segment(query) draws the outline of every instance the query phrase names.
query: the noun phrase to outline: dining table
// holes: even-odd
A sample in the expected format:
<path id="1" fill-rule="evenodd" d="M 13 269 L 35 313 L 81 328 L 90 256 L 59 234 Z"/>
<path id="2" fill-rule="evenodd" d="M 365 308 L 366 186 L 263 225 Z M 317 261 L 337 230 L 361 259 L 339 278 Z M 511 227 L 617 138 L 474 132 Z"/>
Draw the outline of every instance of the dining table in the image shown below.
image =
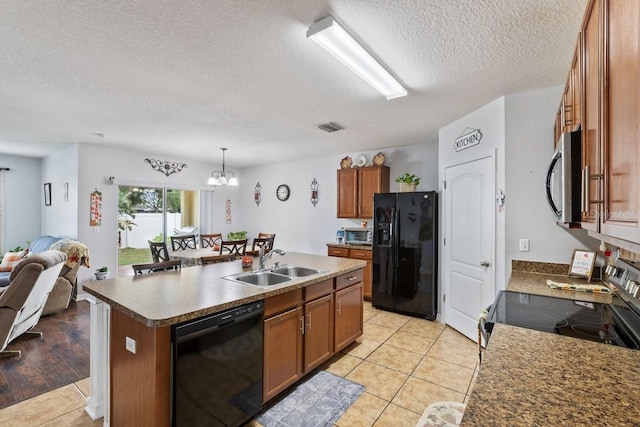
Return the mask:
<path id="1" fill-rule="evenodd" d="M 187 267 L 201 264 L 201 257 L 219 257 L 222 259 L 228 258 L 228 255 L 220 255 L 220 251 L 216 247 L 215 251 L 211 246 L 206 248 L 187 249 L 181 250 L 169 250 L 169 258 L 172 259 L 181 260 L 183 266 Z"/>

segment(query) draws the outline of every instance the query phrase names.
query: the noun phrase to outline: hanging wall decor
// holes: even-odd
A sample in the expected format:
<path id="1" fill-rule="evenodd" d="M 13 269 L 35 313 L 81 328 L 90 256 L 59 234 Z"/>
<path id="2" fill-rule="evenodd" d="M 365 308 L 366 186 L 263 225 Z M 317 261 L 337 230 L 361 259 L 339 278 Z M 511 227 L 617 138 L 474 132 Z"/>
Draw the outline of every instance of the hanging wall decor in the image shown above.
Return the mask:
<path id="1" fill-rule="evenodd" d="M 226 219 L 226 223 L 230 224 L 232 221 L 231 204 L 231 200 L 229 199 L 227 199 L 225 203 L 225 209 Z"/>
<path id="2" fill-rule="evenodd" d="M 156 160 L 147 158 L 143 161 L 150 164 L 153 169 L 159 172 L 163 173 L 168 176 L 174 173 L 180 172 L 182 169 L 187 167 L 187 164 L 167 161 Z"/>
<path id="3" fill-rule="evenodd" d="M 260 181 L 258 181 L 254 189 L 254 201 L 258 207 L 261 201 L 261 186 L 259 182 Z"/>
<path id="4" fill-rule="evenodd" d="M 90 226 L 101 226 L 102 218 L 102 193 L 97 190 L 91 193 L 90 198 Z"/>
<path id="5" fill-rule="evenodd" d="M 318 193 L 319 185 L 316 179 L 314 178 L 310 186 L 311 192 L 311 196 L 310 200 L 314 207 L 315 207 L 319 200 Z"/>
<path id="6" fill-rule="evenodd" d="M 44 186 L 44 202 L 45 206 L 51 206 L 51 183 L 45 183 Z"/>

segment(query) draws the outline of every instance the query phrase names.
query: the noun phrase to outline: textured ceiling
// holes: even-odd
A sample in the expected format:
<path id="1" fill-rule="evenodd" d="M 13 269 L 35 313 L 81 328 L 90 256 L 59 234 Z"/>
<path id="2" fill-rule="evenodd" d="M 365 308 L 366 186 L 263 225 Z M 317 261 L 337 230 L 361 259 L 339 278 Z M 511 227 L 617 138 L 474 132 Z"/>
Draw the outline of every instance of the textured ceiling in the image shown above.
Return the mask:
<path id="1" fill-rule="evenodd" d="M 0 153 L 42 156 L 73 143 L 105 144 L 182 159 L 220 163 L 220 147 L 228 147 L 227 165 L 237 167 L 437 141 L 437 129 L 503 95 L 565 83 L 586 0 L 248 0 L 68 1 L 2 0 L 0 19 Z M 388 101 L 305 36 L 308 25 L 330 13 L 407 86 L 408 96 Z M 329 135 L 315 126 L 330 120 L 346 129 Z"/>

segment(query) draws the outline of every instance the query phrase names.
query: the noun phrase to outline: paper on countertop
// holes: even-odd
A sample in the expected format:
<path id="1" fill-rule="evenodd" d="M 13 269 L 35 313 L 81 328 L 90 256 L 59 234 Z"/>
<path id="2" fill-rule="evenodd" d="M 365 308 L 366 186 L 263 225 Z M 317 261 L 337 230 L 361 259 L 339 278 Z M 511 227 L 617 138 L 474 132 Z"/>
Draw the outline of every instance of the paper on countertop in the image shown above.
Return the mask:
<path id="1" fill-rule="evenodd" d="M 612 290 L 606 286 L 602 285 L 588 284 L 575 284 L 561 283 L 550 280 L 545 281 L 552 289 L 569 290 L 584 292 L 593 293 L 612 293 Z"/>

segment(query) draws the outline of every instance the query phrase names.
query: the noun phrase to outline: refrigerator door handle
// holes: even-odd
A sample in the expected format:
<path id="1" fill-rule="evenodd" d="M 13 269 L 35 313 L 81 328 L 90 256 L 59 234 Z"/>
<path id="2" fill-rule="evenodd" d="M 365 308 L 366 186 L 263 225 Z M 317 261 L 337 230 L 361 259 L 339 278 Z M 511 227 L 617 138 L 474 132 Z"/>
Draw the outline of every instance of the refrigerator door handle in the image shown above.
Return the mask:
<path id="1" fill-rule="evenodd" d="M 392 223 L 391 227 L 392 231 L 392 245 L 393 251 L 394 257 L 393 255 L 394 269 L 399 265 L 398 244 L 398 223 L 399 209 L 394 208 L 392 211 Z"/>

